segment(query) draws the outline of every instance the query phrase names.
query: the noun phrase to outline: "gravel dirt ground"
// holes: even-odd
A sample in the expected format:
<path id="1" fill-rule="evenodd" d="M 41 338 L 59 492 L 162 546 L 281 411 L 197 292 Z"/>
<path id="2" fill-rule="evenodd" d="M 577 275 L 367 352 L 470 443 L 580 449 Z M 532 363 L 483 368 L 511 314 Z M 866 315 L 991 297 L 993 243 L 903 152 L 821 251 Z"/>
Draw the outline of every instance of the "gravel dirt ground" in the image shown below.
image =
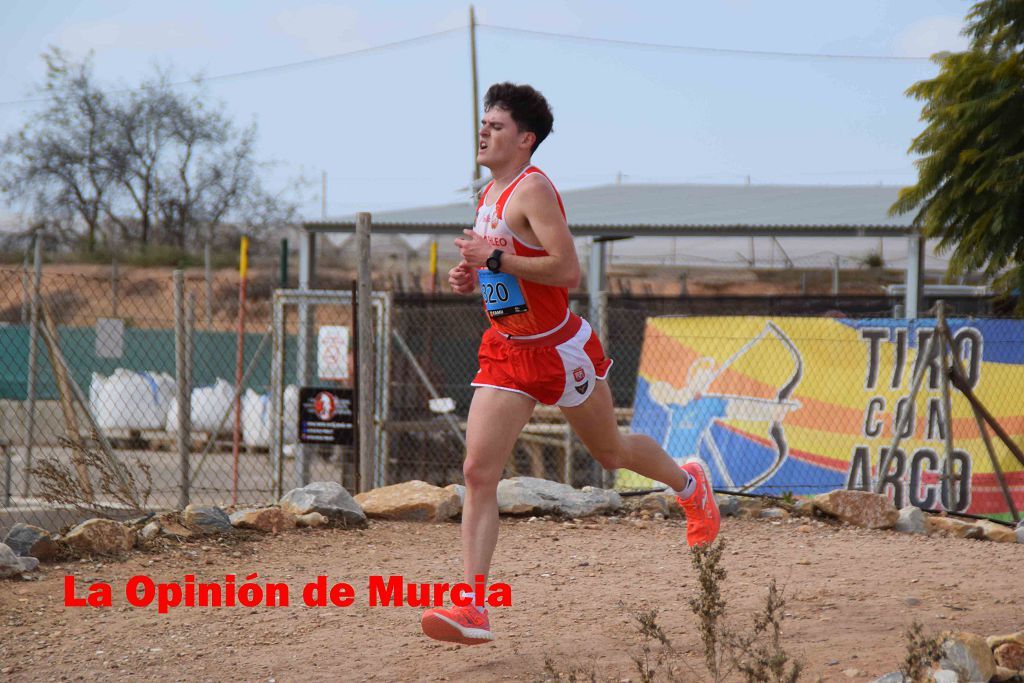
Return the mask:
<path id="1" fill-rule="evenodd" d="M 658 622 L 678 649 L 684 680 L 704 680 L 698 631 L 686 601 L 697 589 L 680 519 L 642 521 L 625 518 L 614 524 L 603 518 L 574 524 L 551 520 L 502 520 L 493 580 L 511 584 L 514 606 L 490 610 L 496 642 L 468 648 L 430 641 L 419 632 L 419 608 L 368 606 L 368 576 L 402 574 L 408 582 L 454 581 L 459 578 L 458 524 L 374 522 L 366 530 L 295 530 L 253 540 L 176 542 L 115 560 L 86 560 L 44 565 L 40 581 L 0 581 L 0 680 L 265 681 L 540 680 L 548 656 L 563 670 L 576 666 L 593 667 L 600 680 L 639 680 L 629 656 L 639 652 L 639 637 L 631 617 L 637 610 L 659 608 Z M 898 669 L 905 652 L 904 630 L 917 618 L 929 634 L 952 628 L 988 635 L 1024 629 L 1024 591 L 1021 586 L 1024 546 L 863 530 L 811 521 L 732 518 L 723 522 L 725 585 L 729 619 L 748 624 L 775 576 L 788 599 L 782 641 L 789 652 L 805 660 L 808 680 L 865 680 Z M 256 571 L 261 582 L 278 581 L 290 584 L 291 607 L 173 608 L 166 614 L 127 605 L 123 588 L 131 575 L 146 574 L 158 582 L 182 582 L 185 574 L 195 572 L 199 581 L 222 581 L 228 572 L 243 576 Z M 301 604 L 301 587 L 320 574 L 354 585 L 356 600 L 350 608 L 308 608 Z M 113 588 L 112 608 L 65 608 L 63 578 L 71 573 L 79 582 L 106 580 Z"/>

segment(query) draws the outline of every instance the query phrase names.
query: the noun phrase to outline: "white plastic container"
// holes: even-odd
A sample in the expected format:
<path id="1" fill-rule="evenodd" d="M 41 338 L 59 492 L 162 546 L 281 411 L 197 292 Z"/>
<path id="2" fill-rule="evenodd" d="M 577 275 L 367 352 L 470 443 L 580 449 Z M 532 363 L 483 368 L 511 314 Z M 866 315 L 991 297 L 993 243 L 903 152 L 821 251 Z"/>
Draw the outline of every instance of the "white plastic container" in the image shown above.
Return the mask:
<path id="1" fill-rule="evenodd" d="M 210 434 L 214 432 L 220 424 L 225 414 L 232 410 L 232 401 L 234 393 L 233 387 L 225 380 L 218 378 L 213 386 L 195 387 L 192 392 L 191 403 L 191 425 L 192 431 Z M 170 433 L 176 433 L 178 424 L 178 409 L 176 396 L 171 401 L 166 420 L 166 430 Z M 223 423 L 222 432 L 229 433 L 233 430 L 233 419 L 229 416 Z"/>
<path id="2" fill-rule="evenodd" d="M 174 379 L 168 375 L 160 373 L 139 372 L 118 368 L 108 378 L 96 373 L 92 374 L 89 393 L 90 409 L 100 429 L 116 429 L 139 430 L 160 429 L 164 427 L 169 407 L 177 390 Z"/>
<path id="3" fill-rule="evenodd" d="M 268 394 L 257 394 L 253 389 L 248 389 L 243 396 L 242 405 L 242 417 L 243 441 L 246 446 L 269 447 L 271 434 L 270 403 Z M 284 391 L 284 410 L 283 414 L 284 444 L 290 444 L 297 442 L 298 426 L 298 387 L 294 385 L 287 385 Z"/>

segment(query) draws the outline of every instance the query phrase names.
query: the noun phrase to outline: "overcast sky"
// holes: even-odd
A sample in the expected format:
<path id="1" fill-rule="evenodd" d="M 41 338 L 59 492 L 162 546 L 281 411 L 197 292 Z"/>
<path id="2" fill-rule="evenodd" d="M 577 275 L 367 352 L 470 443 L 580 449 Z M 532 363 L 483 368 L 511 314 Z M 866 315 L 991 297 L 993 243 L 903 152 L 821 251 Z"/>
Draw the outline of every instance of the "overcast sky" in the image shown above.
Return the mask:
<path id="1" fill-rule="evenodd" d="M 742 183 L 835 184 L 907 184 L 915 178 L 907 147 L 920 129 L 920 105 L 903 94 L 908 86 L 937 72 L 928 55 L 966 46 L 959 32 L 971 3 L 952 0 L 756 1 L 752 0 L 636 2 L 533 0 L 495 2 L 476 2 L 481 93 L 492 81 L 509 80 L 534 84 L 549 98 L 555 113 L 555 131 L 534 158 L 562 188 L 609 184 L 622 172 L 625 182 Z M 274 182 L 300 174 L 311 179 L 302 208 L 305 218 L 320 217 L 320 172 L 328 172 L 328 215 L 456 201 L 472 172 L 473 146 L 467 3 L 451 1 L 302 2 L 181 0 L 169 4 L 115 0 L 5 0 L 0 15 L 0 135 L 15 132 L 38 105 L 23 103 L 44 73 L 40 53 L 53 44 L 81 57 L 94 50 L 96 78 L 112 87 L 135 84 L 157 64 L 172 67 L 182 79 L 200 72 L 213 78 L 330 56 L 446 31 L 433 37 L 356 55 L 208 81 L 209 92 L 241 123 L 258 122 L 260 157 L 280 161 Z M 618 45 L 506 30 L 510 28 L 618 40 Z M 812 58 L 727 51 L 860 55 L 866 58 Z M 716 48 L 725 52 L 672 49 L 636 43 Z"/>

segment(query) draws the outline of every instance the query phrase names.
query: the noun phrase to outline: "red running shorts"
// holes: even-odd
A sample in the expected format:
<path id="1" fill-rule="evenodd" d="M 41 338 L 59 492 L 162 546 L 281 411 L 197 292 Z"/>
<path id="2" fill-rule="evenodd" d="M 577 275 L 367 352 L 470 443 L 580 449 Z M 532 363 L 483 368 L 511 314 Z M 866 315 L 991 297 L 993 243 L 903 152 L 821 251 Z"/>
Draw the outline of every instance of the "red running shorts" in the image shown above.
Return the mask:
<path id="1" fill-rule="evenodd" d="M 594 389 L 596 381 L 605 379 L 613 361 L 605 357 L 600 341 L 587 321 L 575 315 L 570 315 L 566 324 L 561 329 L 537 339 L 507 338 L 490 327 L 483 335 L 478 355 L 480 368 L 471 385 L 521 393 L 543 404 L 570 407 L 578 406 L 587 400 Z"/>

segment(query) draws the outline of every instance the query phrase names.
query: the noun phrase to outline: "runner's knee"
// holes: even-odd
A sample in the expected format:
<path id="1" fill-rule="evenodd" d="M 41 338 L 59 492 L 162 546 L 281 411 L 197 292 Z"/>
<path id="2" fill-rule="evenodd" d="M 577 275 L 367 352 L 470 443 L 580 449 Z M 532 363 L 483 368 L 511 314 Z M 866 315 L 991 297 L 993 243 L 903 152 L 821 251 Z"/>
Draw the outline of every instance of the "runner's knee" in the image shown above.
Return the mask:
<path id="1" fill-rule="evenodd" d="M 503 465 L 496 466 L 485 459 L 474 457 L 471 454 L 465 461 L 463 465 L 463 471 L 465 484 L 467 488 L 479 488 L 496 487 L 503 470 Z"/>

